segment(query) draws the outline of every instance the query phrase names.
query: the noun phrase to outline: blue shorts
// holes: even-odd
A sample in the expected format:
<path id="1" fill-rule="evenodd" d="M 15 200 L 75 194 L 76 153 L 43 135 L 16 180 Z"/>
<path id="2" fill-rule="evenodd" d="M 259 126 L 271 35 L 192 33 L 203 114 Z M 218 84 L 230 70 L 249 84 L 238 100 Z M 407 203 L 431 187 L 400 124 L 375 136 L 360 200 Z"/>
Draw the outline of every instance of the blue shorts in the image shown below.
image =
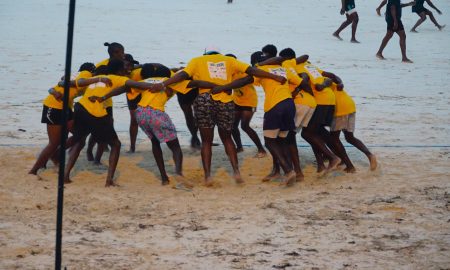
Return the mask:
<path id="1" fill-rule="evenodd" d="M 279 129 L 281 131 L 286 131 L 295 130 L 295 121 L 294 121 L 296 113 L 296 108 L 294 102 L 292 98 L 287 98 L 277 104 L 271 109 L 264 114 L 263 130 L 275 130 Z"/>

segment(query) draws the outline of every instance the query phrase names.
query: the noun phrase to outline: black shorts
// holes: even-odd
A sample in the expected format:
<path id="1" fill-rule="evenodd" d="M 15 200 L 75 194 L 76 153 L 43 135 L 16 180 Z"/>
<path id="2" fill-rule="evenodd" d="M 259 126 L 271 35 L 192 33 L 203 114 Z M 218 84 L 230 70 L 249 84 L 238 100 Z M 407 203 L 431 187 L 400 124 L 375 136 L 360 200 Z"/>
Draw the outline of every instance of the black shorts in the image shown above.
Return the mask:
<path id="1" fill-rule="evenodd" d="M 103 117 L 96 117 L 92 115 L 80 104 L 76 103 L 74 107 L 74 118 L 73 137 L 76 142 L 81 140 L 87 136 L 88 134 L 92 134 L 95 141 L 100 142 L 111 143 L 113 140 L 118 138 L 115 130 L 113 124 L 113 120 L 111 116 L 107 115 Z"/>
<path id="2" fill-rule="evenodd" d="M 420 13 L 425 12 L 429 12 L 429 10 L 422 6 L 423 7 L 417 7 L 413 6 L 412 8 L 412 12 L 414 13 L 418 13 L 416 14 L 420 15 Z"/>
<path id="3" fill-rule="evenodd" d="M 335 106 L 333 105 L 317 105 L 317 106 L 313 114 L 309 123 L 311 124 L 312 123 L 316 124 L 320 126 L 331 126 L 332 121 L 334 116 Z"/>
<path id="4" fill-rule="evenodd" d="M 247 111 L 256 112 L 256 107 L 246 106 L 241 106 L 237 104 L 235 104 L 235 111 Z"/>
<path id="5" fill-rule="evenodd" d="M 196 98 L 194 102 L 194 114 L 196 121 L 197 126 L 200 128 L 212 128 L 216 125 L 220 128 L 229 131 L 232 129 L 234 121 L 235 113 L 235 105 L 232 101 L 225 103 L 218 101 L 213 100 L 209 93 L 203 93 Z"/>
<path id="6" fill-rule="evenodd" d="M 393 29 L 394 25 L 393 20 L 391 21 L 387 21 L 387 30 L 395 32 L 398 32 L 404 30 L 404 27 L 401 20 L 398 20 L 398 28 L 395 30 Z"/>
<path id="7" fill-rule="evenodd" d="M 296 112 L 296 108 L 292 98 L 287 98 L 277 104 L 272 108 L 268 111 L 264 113 L 263 130 L 274 130 L 279 129 L 280 131 L 284 131 L 295 130 L 295 122 L 294 120 Z"/>
<path id="8" fill-rule="evenodd" d="M 195 88 L 186 93 L 187 94 L 177 93 L 177 98 L 180 106 L 183 105 L 192 105 L 199 93 L 199 89 L 197 88 Z"/>
<path id="9" fill-rule="evenodd" d="M 136 98 L 131 100 L 130 99 L 129 100 L 127 95 L 127 101 L 128 108 L 131 112 L 131 110 L 136 110 L 139 102 L 140 102 L 140 101 L 142 97 L 142 96 L 140 93 Z"/>
<path id="10" fill-rule="evenodd" d="M 63 110 L 59 109 L 51 108 L 45 105 L 43 105 L 43 107 L 41 119 L 41 123 L 44 123 L 50 125 L 62 125 L 63 123 L 62 118 L 62 114 Z M 66 118 L 67 120 L 68 121 L 73 119 L 73 113 L 71 109 L 68 109 Z"/>

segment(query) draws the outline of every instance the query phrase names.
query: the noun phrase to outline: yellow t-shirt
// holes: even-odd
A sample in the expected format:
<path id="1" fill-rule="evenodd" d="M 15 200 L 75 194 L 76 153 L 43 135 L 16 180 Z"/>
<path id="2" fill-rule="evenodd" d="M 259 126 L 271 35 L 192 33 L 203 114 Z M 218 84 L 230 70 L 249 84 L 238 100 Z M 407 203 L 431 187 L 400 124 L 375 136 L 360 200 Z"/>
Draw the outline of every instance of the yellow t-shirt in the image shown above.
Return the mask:
<path id="1" fill-rule="evenodd" d="M 249 65 L 233 58 L 219 54 L 212 55 L 206 55 L 194 58 L 188 63 L 184 70 L 194 80 L 201 80 L 206 81 L 220 85 L 224 85 L 232 82 L 233 76 L 237 73 L 244 73 L 248 69 Z M 223 92 L 218 94 L 212 95 L 212 99 L 225 103 L 233 101 L 233 96 Z M 199 94 L 205 93 L 210 91 L 210 89 L 199 89 Z"/>
<path id="2" fill-rule="evenodd" d="M 112 98 L 100 103 L 99 101 L 91 102 L 88 98 L 92 96 L 96 96 L 101 97 L 109 93 L 113 89 L 124 85 L 129 78 L 127 77 L 115 75 L 105 75 L 107 76 L 101 75 L 103 76 L 97 76 L 93 78 L 100 77 L 106 77 L 110 79 L 112 83 L 112 87 L 109 87 L 105 84 L 101 82 L 89 85 L 86 90 L 85 93 L 79 102 L 90 114 L 96 117 L 102 117 L 107 115 L 106 108 L 111 104 L 112 106 Z M 110 103 L 105 103 L 110 100 Z"/>
<path id="3" fill-rule="evenodd" d="M 141 72 L 142 68 L 139 68 L 132 70 L 129 77 L 130 77 L 131 80 L 137 81 L 141 81 L 142 79 Z M 139 92 L 132 88 L 131 91 L 126 93 L 128 100 L 133 100 L 139 96 L 140 92 Z"/>
<path id="4" fill-rule="evenodd" d="M 95 65 L 96 67 L 96 68 L 103 65 L 108 65 L 109 63 L 109 58 L 107 59 L 105 59 Z"/>
<path id="5" fill-rule="evenodd" d="M 354 100 L 348 94 L 344 88 L 342 91 L 338 91 L 337 88 L 336 84 L 333 83 L 332 88 L 334 92 L 336 99 L 335 115 L 336 117 L 350 114 L 356 112 L 356 106 Z"/>
<path id="6" fill-rule="evenodd" d="M 265 93 L 264 108 L 264 112 L 266 112 L 273 108 L 278 103 L 288 98 L 292 98 L 291 92 L 288 83 L 282 84 L 274 80 L 265 78 L 255 78 L 255 84 L 263 87 Z M 278 65 L 266 65 L 258 67 L 260 69 L 273 74 L 285 77 L 288 81 L 293 74 L 286 69 Z M 301 83 L 301 79 L 299 77 L 300 82 L 297 85 Z"/>
<path id="7" fill-rule="evenodd" d="M 62 100 L 58 100 L 51 94 L 49 94 L 43 101 L 44 105 L 50 108 L 58 109 L 62 109 L 63 107 L 63 102 Z M 82 94 L 85 88 L 74 87 L 70 87 L 69 90 L 69 103 L 68 101 L 69 108 L 73 109 L 73 100 L 78 96 Z M 75 80 L 75 81 L 82 78 L 88 78 L 92 77 L 92 73 L 88 71 L 81 71 L 71 76 L 71 80 Z M 53 87 L 56 91 L 62 94 L 64 93 L 64 88 L 57 85 Z"/>
<path id="8" fill-rule="evenodd" d="M 134 89 L 136 92 L 141 93 L 142 97 L 137 106 L 144 107 L 151 107 L 161 111 L 165 111 L 165 105 L 167 102 L 173 95 L 169 96 L 167 94 L 165 91 L 154 93 L 147 90 Z M 184 81 L 168 86 L 177 92 L 184 94 L 188 92 L 192 88 L 186 88 L 190 81 L 185 79 Z M 155 77 L 153 78 L 148 78 L 141 81 L 154 84 L 161 83 L 169 78 Z"/>
<path id="9" fill-rule="evenodd" d="M 257 95 L 256 90 L 253 84 L 248 84 L 240 88 L 234 89 L 233 90 L 233 97 L 234 103 L 240 106 L 257 107 L 258 98 Z M 235 80 L 243 78 L 247 76 L 247 74 L 243 73 L 239 73 L 234 76 L 233 75 L 233 80 Z"/>
<path id="10" fill-rule="evenodd" d="M 335 105 L 336 99 L 335 101 L 335 96 L 332 89 L 329 86 L 321 91 L 317 91 L 314 84 L 322 84 L 326 78 L 322 74 L 323 71 L 311 64 L 307 62 L 299 64 L 295 67 L 297 73 L 304 73 L 308 74 L 311 82 L 311 86 L 313 90 L 314 97 L 316 101 L 317 105 Z"/>

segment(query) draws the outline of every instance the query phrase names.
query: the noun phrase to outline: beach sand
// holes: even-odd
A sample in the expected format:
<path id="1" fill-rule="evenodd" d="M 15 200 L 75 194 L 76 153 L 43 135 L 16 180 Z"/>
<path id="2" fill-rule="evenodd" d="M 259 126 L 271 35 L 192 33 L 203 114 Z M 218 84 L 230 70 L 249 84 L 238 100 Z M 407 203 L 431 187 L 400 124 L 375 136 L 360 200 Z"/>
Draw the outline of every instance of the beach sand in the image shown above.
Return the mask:
<path id="1" fill-rule="evenodd" d="M 249 148 L 239 156 L 246 185 L 238 186 L 233 183 L 222 147 L 214 147 L 214 175 L 220 187 L 207 188 L 202 185 L 202 173 L 199 156 L 185 148 L 185 176 L 196 184 L 192 191 L 178 190 L 161 184 L 149 148 L 132 155 L 124 153 L 121 157 L 117 174 L 120 187 L 104 188 L 106 171 L 88 164 L 83 153 L 73 175 L 74 182 L 65 187 L 63 247 L 63 265 L 70 269 L 448 269 L 450 265 L 449 253 L 450 235 L 450 188 L 448 167 L 450 156 L 448 148 L 428 150 L 379 148 L 375 149 L 381 164 L 376 171 L 369 171 L 366 157 L 352 148 L 348 152 L 355 161 L 358 171 L 351 175 L 336 171 L 325 177 L 316 177 L 309 149 L 300 148 L 306 179 L 290 188 L 280 187 L 278 183 L 261 183 L 261 178 L 267 173 L 271 163 L 270 158 L 253 159 L 255 149 Z M 0 215 L 2 219 L 0 230 L 0 264 L 2 269 L 50 269 L 53 264 L 56 208 L 56 172 L 51 168 L 41 172 L 42 181 L 26 174 L 27 169 L 33 164 L 37 149 L 1 148 L 2 180 L 0 184 Z M 168 165 L 168 172 L 173 174 L 173 165 Z M 165 159 L 171 157 L 165 147 Z"/>

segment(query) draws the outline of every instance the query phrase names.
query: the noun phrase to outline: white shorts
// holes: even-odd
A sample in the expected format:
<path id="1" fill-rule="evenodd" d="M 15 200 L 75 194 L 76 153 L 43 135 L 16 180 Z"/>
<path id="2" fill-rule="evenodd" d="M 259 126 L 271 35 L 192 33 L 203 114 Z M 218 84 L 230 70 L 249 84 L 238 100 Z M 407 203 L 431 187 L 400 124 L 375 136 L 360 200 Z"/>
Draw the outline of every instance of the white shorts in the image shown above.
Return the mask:
<path id="1" fill-rule="evenodd" d="M 345 14 L 350 15 L 357 12 L 355 7 L 354 9 L 352 9 L 345 12 L 347 13 Z"/>
<path id="2" fill-rule="evenodd" d="M 345 130 L 349 132 L 354 132 L 355 129 L 356 113 L 351 113 L 351 114 L 335 117 L 334 117 L 332 122 L 331 124 L 330 131 L 338 131 Z"/>
<path id="3" fill-rule="evenodd" d="M 300 104 L 295 104 L 296 109 L 296 113 L 294 121 L 295 121 L 296 132 L 298 133 L 303 127 L 307 127 L 310 120 L 316 108 L 312 108 L 308 106 Z"/>

